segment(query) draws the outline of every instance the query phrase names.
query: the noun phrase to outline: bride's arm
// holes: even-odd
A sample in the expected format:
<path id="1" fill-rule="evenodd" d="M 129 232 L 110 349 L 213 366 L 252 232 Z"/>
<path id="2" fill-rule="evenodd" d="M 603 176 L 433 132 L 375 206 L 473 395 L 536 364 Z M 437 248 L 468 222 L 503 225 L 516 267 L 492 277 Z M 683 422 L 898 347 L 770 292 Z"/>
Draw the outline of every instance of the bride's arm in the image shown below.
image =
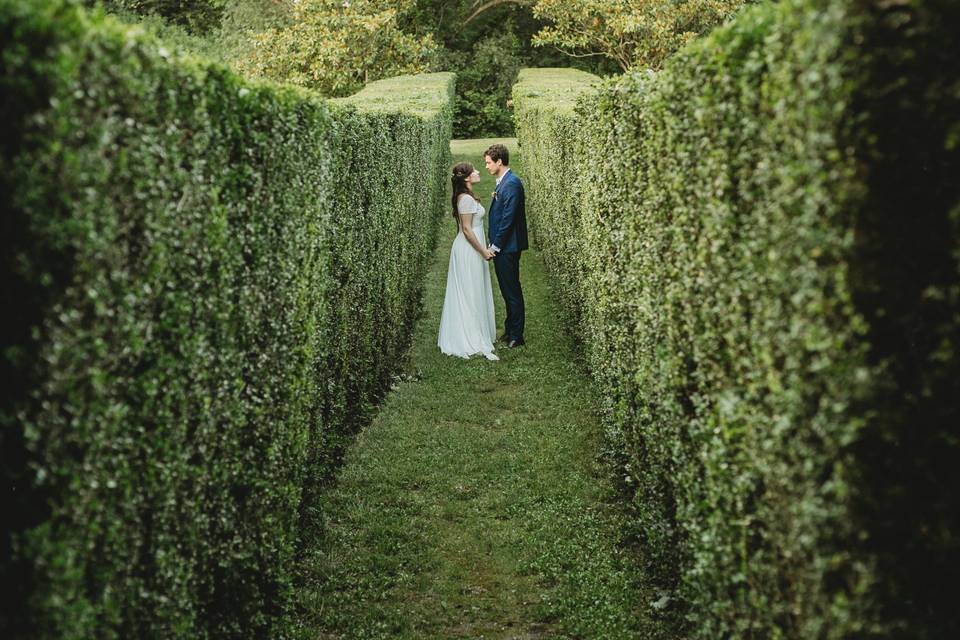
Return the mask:
<path id="1" fill-rule="evenodd" d="M 494 256 L 488 249 L 481 245 L 473 231 L 472 226 L 472 220 L 477 209 L 474 201 L 472 197 L 466 194 L 461 194 L 458 204 L 458 212 L 460 224 L 460 228 L 465 238 L 476 251 L 486 260 Z"/>
<path id="2" fill-rule="evenodd" d="M 472 229 L 472 221 L 474 214 L 459 214 L 461 229 L 465 238 L 477 252 L 486 257 L 486 248 L 481 245 Z"/>

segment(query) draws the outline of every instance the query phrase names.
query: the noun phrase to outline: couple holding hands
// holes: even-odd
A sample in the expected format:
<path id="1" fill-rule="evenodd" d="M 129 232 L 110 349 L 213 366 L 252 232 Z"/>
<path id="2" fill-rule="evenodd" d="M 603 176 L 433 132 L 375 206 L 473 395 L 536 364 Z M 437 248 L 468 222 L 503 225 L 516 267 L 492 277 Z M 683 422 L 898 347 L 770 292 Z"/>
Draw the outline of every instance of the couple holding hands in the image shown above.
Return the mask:
<path id="1" fill-rule="evenodd" d="M 445 296 L 439 331 L 438 345 L 442 353 L 467 358 L 478 353 L 490 360 L 499 360 L 494 351 L 495 320 L 491 281 L 487 261 L 493 261 L 500 290 L 506 305 L 505 332 L 499 339 L 510 349 L 524 344 L 524 302 L 520 282 L 520 253 L 528 248 L 523 184 L 509 169 L 509 151 L 501 144 L 494 144 L 484 152 L 485 168 L 497 179 L 489 213 L 489 246 L 485 241 L 484 224 L 485 210 L 472 186 L 480 181 L 480 173 L 468 162 L 455 164 L 452 171 L 452 195 L 453 215 L 458 224 L 458 232 L 452 245 Z"/>

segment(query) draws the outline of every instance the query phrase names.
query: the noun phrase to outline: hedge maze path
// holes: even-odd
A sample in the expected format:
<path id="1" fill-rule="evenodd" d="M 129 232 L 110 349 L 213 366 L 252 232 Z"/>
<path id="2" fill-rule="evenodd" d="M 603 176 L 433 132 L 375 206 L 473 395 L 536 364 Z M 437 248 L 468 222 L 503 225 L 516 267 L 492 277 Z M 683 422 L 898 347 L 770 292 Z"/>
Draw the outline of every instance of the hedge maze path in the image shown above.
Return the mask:
<path id="1" fill-rule="evenodd" d="M 500 348 L 501 362 L 456 359 L 440 355 L 436 341 L 453 229 L 449 216 L 444 217 L 424 296 L 424 313 L 416 329 L 406 377 L 397 383 L 374 421 L 349 448 L 335 486 L 318 508 L 326 514 L 326 534 L 308 561 L 308 588 L 301 592 L 309 626 L 328 638 L 626 638 L 638 636 L 644 617 L 633 608 L 647 600 L 616 536 L 619 528 L 606 468 L 598 456 L 600 434 L 585 376 L 572 361 L 570 347 L 548 293 L 540 256 L 533 250 L 523 256 L 522 278 L 528 310 L 527 347 L 513 351 Z M 488 141 L 455 141 L 452 145 L 454 161 L 465 159 L 479 165 Z M 492 189 L 492 179 L 486 175 L 478 190 L 485 198 Z M 498 323 L 503 319 L 502 301 L 496 293 Z"/>

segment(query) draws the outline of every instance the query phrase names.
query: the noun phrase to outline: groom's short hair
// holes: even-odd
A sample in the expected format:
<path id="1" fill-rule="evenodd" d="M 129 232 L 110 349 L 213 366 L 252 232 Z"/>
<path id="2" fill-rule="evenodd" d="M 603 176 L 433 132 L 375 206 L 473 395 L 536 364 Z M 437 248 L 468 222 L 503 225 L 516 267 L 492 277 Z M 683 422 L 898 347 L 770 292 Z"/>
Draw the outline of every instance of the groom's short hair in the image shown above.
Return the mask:
<path id="1" fill-rule="evenodd" d="M 508 166 L 509 164 L 509 151 L 503 144 L 493 144 L 485 151 L 484 156 L 489 157 L 494 162 L 501 160 L 503 165 Z"/>

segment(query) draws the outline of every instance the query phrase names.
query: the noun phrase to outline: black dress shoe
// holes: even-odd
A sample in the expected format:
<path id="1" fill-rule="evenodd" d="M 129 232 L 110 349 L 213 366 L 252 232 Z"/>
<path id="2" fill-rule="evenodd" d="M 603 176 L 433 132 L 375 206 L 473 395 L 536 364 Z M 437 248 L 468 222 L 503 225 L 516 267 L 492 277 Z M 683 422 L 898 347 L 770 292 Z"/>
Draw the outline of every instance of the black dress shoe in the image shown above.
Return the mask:
<path id="1" fill-rule="evenodd" d="M 511 349 L 521 346 L 525 344 L 524 340 L 522 338 L 518 339 L 512 339 L 507 343 L 507 347 Z"/>
<path id="2" fill-rule="evenodd" d="M 510 340 L 508 336 L 504 334 L 496 338 L 495 343 L 501 343 L 505 344 L 509 342 Z"/>

